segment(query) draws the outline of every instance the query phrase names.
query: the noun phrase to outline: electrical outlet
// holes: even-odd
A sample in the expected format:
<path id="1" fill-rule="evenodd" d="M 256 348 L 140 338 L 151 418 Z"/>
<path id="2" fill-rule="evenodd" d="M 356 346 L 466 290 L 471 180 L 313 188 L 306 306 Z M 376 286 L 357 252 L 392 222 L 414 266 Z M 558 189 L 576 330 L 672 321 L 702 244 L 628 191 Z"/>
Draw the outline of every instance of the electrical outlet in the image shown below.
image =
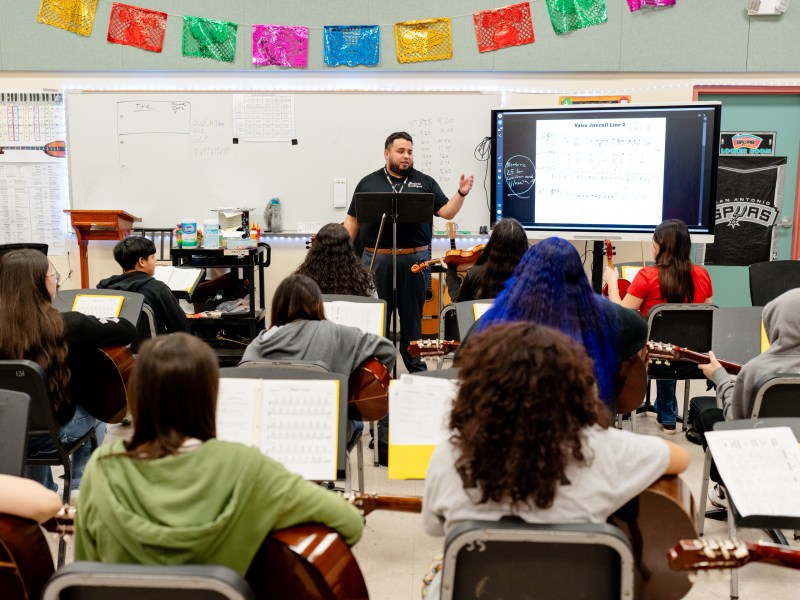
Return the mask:
<path id="1" fill-rule="evenodd" d="M 334 208 L 347 208 L 347 193 L 346 178 L 335 178 L 333 181 L 333 204 Z"/>

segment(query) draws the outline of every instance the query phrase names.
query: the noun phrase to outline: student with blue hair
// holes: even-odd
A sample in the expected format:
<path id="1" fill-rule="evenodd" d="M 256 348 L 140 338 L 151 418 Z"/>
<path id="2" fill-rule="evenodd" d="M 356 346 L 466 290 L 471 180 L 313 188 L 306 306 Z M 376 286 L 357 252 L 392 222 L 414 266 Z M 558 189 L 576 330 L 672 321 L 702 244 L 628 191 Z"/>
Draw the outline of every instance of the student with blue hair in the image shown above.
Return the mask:
<path id="1" fill-rule="evenodd" d="M 647 336 L 647 323 L 636 311 L 624 308 L 606 300 L 593 291 L 578 253 L 571 243 L 551 236 L 528 249 L 491 308 L 476 325 L 476 332 L 485 330 L 492 324 L 517 321 L 527 321 L 556 328 L 582 344 L 593 361 L 600 397 L 613 413 L 616 409 L 613 385 L 621 363 L 638 352 L 645 344 Z"/>

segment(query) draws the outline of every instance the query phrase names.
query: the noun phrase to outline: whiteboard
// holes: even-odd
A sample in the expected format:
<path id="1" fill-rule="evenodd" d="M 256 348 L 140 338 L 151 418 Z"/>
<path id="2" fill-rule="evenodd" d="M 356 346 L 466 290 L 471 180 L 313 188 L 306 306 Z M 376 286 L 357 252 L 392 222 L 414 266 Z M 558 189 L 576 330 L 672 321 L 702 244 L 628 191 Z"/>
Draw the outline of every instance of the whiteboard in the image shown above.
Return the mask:
<path id="1" fill-rule="evenodd" d="M 406 130 L 414 137 L 415 167 L 435 178 L 449 198 L 456 192 L 460 173 L 475 175 L 475 185 L 456 219 L 460 230 L 477 231 L 481 225 L 489 225 L 488 197 L 481 184 L 487 177 L 488 162 L 475 158 L 475 149 L 490 132 L 490 110 L 499 104 L 498 94 L 468 93 L 365 92 L 289 93 L 293 110 L 292 137 L 278 141 L 244 141 L 234 123 L 234 105 L 255 92 L 145 92 L 76 90 L 67 92 L 67 126 L 71 208 L 76 209 L 121 209 L 143 219 L 142 227 L 169 227 L 190 216 L 199 220 L 216 217 L 210 210 L 222 207 L 255 207 L 251 222 L 263 223 L 262 212 L 271 198 L 280 198 L 284 230 L 293 232 L 301 222 L 342 222 L 347 208 L 333 208 L 333 179 L 346 179 L 347 205 L 360 178 L 384 166 L 383 150 L 385 138 L 393 131 Z M 434 219 L 434 230 L 443 230 L 444 219 Z"/>

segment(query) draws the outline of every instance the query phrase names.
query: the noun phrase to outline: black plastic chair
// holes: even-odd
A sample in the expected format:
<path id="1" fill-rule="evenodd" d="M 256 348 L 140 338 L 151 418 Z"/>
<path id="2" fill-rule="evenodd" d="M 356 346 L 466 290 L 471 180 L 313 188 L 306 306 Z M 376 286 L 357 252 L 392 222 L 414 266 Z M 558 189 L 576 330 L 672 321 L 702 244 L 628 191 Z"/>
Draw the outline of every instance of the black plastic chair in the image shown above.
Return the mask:
<path id="1" fill-rule="evenodd" d="M 253 591 L 243 577 L 228 567 L 216 565 L 181 565 L 175 566 L 116 564 L 93 562 L 76 562 L 58 570 L 50 579 L 43 593 L 42 600 L 103 600 L 109 598 L 122 600 L 254 600 Z"/>
<path id="2" fill-rule="evenodd" d="M 608 524 L 530 524 L 515 520 L 494 522 L 470 521 L 460 524 L 447 536 L 441 578 L 441 600 L 447 600 L 476 597 L 475 590 L 482 589 L 481 598 L 546 598 L 550 600 L 585 598 L 607 600 L 633 597 L 635 561 L 629 540 L 618 527 Z"/>
<path id="3" fill-rule="evenodd" d="M 718 308 L 715 304 L 701 303 L 688 303 L 686 304 L 660 304 L 652 307 L 648 313 L 648 341 L 665 343 L 684 347 L 697 352 L 707 352 L 712 349 L 713 323 L 714 311 Z M 706 379 L 695 363 L 678 359 L 667 364 L 648 364 L 648 385 L 645 405 L 639 408 L 637 412 L 645 410 L 654 411 L 650 399 L 650 380 L 685 380 L 683 415 L 680 418 L 683 424 L 682 428 L 686 430 L 691 379 Z"/>
<path id="4" fill-rule="evenodd" d="M 25 393 L 0 389 L 0 474 L 19 476 L 23 475 L 25 458 L 27 449 L 27 437 L 31 399 L 29 395 Z"/>
<path id="5" fill-rule="evenodd" d="M 749 282 L 751 302 L 752 306 L 763 306 L 788 290 L 800 287 L 800 261 L 794 260 L 779 260 L 756 263 L 749 266 Z"/>

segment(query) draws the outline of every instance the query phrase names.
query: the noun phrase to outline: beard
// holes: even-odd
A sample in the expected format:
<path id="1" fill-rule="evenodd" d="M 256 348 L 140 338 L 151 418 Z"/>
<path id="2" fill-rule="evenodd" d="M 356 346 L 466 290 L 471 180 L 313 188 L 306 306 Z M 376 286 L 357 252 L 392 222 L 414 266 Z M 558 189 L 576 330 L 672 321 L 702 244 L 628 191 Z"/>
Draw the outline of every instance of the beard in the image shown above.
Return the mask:
<path id="1" fill-rule="evenodd" d="M 413 167 L 413 158 L 407 166 L 403 167 L 401 162 L 396 162 L 389 159 L 389 170 L 393 173 L 402 177 L 406 176 L 410 172 Z"/>

